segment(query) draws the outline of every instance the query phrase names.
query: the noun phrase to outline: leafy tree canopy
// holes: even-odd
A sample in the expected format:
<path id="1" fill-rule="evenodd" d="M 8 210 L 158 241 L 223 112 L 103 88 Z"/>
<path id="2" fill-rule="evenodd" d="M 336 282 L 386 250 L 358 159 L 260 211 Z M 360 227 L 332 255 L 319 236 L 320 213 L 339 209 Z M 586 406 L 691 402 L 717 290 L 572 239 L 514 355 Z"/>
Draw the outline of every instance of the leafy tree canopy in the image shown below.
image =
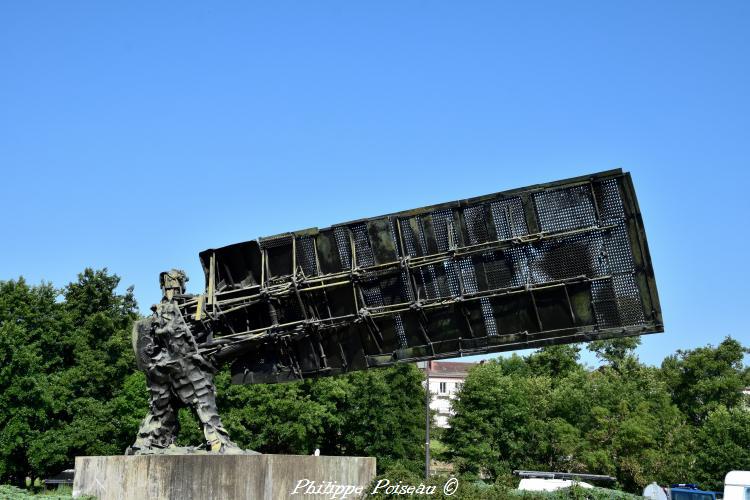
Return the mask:
<path id="1" fill-rule="evenodd" d="M 743 367 L 743 358 L 750 350 L 731 337 L 728 337 L 716 347 L 708 346 L 690 350 L 678 350 L 676 354 L 667 357 L 662 364 L 662 371 L 673 400 L 684 413 L 696 424 L 702 422 L 710 412 L 721 406 L 728 408 L 735 408 L 743 402 L 742 390 L 750 385 L 750 373 L 747 367 Z"/>
<path id="2" fill-rule="evenodd" d="M 27 476 L 37 477 L 56 472 L 68 466 L 75 455 L 120 453 L 126 436 L 136 429 L 119 426 L 122 416 L 116 412 L 125 380 L 133 371 L 134 367 L 130 336 L 130 325 L 136 313 L 132 290 L 118 294 L 119 277 L 109 274 L 106 269 L 98 271 L 87 269 L 75 281 L 60 291 L 48 284 L 30 286 L 22 279 L 0 283 L 0 479 L 22 484 Z"/>
<path id="3" fill-rule="evenodd" d="M 637 493 L 648 483 L 698 482 L 715 489 L 729 470 L 748 466 L 749 412 L 741 390 L 748 385 L 747 370 L 741 363 L 746 351 L 736 340 L 727 339 L 720 346 L 681 351 L 665 360 L 662 368 L 643 366 L 632 353 L 638 341 L 624 339 L 593 343 L 589 346 L 606 364 L 590 372 L 577 363 L 578 350 L 573 348 L 546 348 L 524 357 L 516 355 L 487 362 L 472 369 L 459 394 L 445 439 L 456 465 L 462 472 L 500 480 L 516 468 L 607 474 L 618 478 L 619 486 Z"/>

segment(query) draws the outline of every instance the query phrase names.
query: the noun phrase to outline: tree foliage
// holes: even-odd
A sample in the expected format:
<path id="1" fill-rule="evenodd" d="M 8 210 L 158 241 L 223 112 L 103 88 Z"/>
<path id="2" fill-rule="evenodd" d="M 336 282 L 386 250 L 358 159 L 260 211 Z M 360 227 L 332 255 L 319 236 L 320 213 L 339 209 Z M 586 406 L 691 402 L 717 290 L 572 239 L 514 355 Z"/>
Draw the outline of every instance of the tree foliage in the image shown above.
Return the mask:
<path id="1" fill-rule="evenodd" d="M 311 454 L 317 448 L 324 455 L 376 456 L 381 468 L 400 461 L 413 469 L 419 470 L 424 448 L 424 390 L 422 386 L 423 374 L 413 365 L 400 365 L 395 367 L 358 372 L 338 377 L 276 385 L 231 385 L 227 370 L 220 372 L 216 378 L 218 397 L 217 403 L 223 416 L 223 420 L 233 439 L 242 447 L 268 453 Z M 181 415 L 182 432 L 181 436 L 182 444 L 195 444 L 202 439 L 197 422 L 186 410 Z"/>
<path id="2" fill-rule="evenodd" d="M 718 406 L 707 415 L 704 424 L 699 428 L 697 437 L 696 466 L 697 479 L 708 488 L 716 490 L 722 490 L 723 479 L 730 465 L 733 470 L 750 470 L 750 412 L 749 408 L 735 407 L 728 409 L 723 406 Z"/>
<path id="3" fill-rule="evenodd" d="M 580 346 L 545 347 L 530 355 L 499 358 L 474 368 L 460 390 L 450 428 L 443 438 L 459 471 L 474 477 L 482 475 L 507 486 L 512 469 L 535 469 L 608 474 L 617 477 L 621 488 L 636 492 L 649 483 L 695 482 L 716 489 L 729 469 L 750 468 L 750 411 L 741 389 L 750 386 L 750 372 L 742 361 L 749 348 L 728 337 L 720 345 L 682 351 L 667 357 L 659 368 L 641 365 L 634 353 L 637 338 L 590 343 L 590 348 L 604 364 L 593 371 L 579 363 Z M 43 477 L 72 466 L 75 455 L 121 454 L 132 441 L 148 404 L 144 375 L 136 370 L 129 335 L 137 310 L 132 290 L 118 291 L 120 278 L 103 270 L 87 269 L 62 290 L 44 283 L 32 287 L 22 279 L 0 282 L 0 481 L 22 485 L 26 477 Z M 231 386 L 228 370 L 217 373 L 218 405 L 233 439 L 243 447 L 269 453 L 312 453 L 316 448 L 329 455 L 366 455 L 378 457 L 379 469 L 398 470 L 408 475 L 420 475 L 424 451 L 424 393 L 422 373 L 412 364 L 281 385 Z M 180 410 L 181 444 L 196 445 L 204 439 L 192 413 Z"/>
<path id="4" fill-rule="evenodd" d="M 708 487 L 716 487 L 728 471 L 741 466 L 748 467 L 748 440 L 750 412 L 742 406 L 742 389 L 747 383 L 747 369 L 742 366 L 742 345 L 729 338 L 718 346 L 682 352 L 667 359 L 661 369 L 642 365 L 632 352 L 638 343 L 625 340 L 594 343 L 591 348 L 605 364 L 596 370 L 586 370 L 577 364 L 577 351 L 566 348 L 546 348 L 526 357 L 516 355 L 491 361 L 473 368 L 459 394 L 445 439 L 461 471 L 497 479 L 515 469 L 549 470 L 606 474 L 618 478 L 619 486 L 636 493 L 649 483 L 699 482 Z"/>
<path id="5" fill-rule="evenodd" d="M 750 385 L 750 371 L 743 366 L 743 358 L 746 353 L 750 353 L 750 349 L 744 347 L 736 340 L 728 337 L 715 348 L 710 346 L 689 350 L 678 350 L 676 354 L 667 357 L 662 364 L 662 371 L 673 399 L 680 409 L 696 424 L 700 424 L 710 412 L 720 407 L 733 408 L 741 404 L 743 397 L 742 390 Z"/>
<path id="6" fill-rule="evenodd" d="M 26 477 L 43 477 L 73 466 L 74 456 L 120 454 L 130 445 L 146 412 L 148 401 L 144 375 L 136 370 L 129 332 L 138 313 L 131 289 L 118 293 L 120 278 L 103 270 L 86 269 L 74 282 L 59 290 L 48 284 L 30 286 L 22 279 L 0 283 L 0 481 L 23 485 Z M 243 447 L 271 453 L 311 453 L 318 447 L 323 454 L 376 455 L 381 466 L 399 462 L 417 470 L 424 448 L 422 374 L 414 365 L 396 367 L 301 383 L 242 386 L 231 385 L 227 369 L 217 373 L 218 404 L 233 438 Z M 198 445 L 204 437 L 191 411 L 183 408 L 179 414 L 181 444 Z"/>
<path id="7" fill-rule="evenodd" d="M 134 428 L 122 422 L 123 389 L 125 380 L 131 376 L 134 366 L 129 330 L 135 315 L 135 304 L 131 289 L 122 294 L 116 292 L 120 278 L 103 271 L 85 270 L 75 281 L 60 291 L 47 284 L 31 287 L 22 279 L 0 283 L 0 478 L 19 484 L 28 476 L 37 477 L 56 472 L 70 465 L 74 456 L 119 453 Z"/>

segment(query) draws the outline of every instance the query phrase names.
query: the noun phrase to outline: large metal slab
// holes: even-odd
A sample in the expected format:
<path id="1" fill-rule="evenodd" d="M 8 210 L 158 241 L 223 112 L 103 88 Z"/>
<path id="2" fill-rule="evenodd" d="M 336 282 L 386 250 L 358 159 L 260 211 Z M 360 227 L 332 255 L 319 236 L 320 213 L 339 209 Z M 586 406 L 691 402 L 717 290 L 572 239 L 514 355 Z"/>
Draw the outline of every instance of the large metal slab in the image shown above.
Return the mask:
<path id="1" fill-rule="evenodd" d="M 340 224 L 291 232 L 201 252 L 200 257 L 206 276 L 206 294 L 181 306 L 202 346 L 202 351 L 217 361 L 231 362 L 234 383 L 280 382 L 340 373 L 401 362 L 443 358 L 644 334 L 663 331 L 661 311 L 644 228 L 630 175 L 620 169 Z"/>

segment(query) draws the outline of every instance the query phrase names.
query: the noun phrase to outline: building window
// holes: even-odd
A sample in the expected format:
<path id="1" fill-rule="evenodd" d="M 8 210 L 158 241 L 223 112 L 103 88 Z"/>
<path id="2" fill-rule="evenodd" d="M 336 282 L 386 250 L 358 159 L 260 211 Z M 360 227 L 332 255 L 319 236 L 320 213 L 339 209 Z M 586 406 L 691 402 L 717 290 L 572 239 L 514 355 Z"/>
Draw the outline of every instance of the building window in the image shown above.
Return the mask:
<path id="1" fill-rule="evenodd" d="M 440 382 L 439 385 L 439 393 L 441 394 L 445 394 L 447 389 L 446 386 L 447 386 L 446 382 Z"/>

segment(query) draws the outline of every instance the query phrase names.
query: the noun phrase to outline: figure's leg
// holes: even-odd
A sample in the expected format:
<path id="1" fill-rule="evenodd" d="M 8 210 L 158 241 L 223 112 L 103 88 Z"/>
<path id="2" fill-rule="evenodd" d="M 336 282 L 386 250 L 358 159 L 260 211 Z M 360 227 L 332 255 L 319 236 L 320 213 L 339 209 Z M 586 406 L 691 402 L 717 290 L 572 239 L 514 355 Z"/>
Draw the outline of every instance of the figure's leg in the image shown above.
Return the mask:
<path id="1" fill-rule="evenodd" d="M 209 452 L 230 453 L 242 451 L 230 439 L 227 431 L 222 424 L 215 401 L 215 388 L 212 374 L 194 365 L 186 377 L 180 378 L 177 382 L 176 392 L 184 403 L 189 404 L 195 411 L 201 423 Z"/>
<path id="2" fill-rule="evenodd" d="M 171 392 L 168 382 L 164 380 L 158 381 L 151 379 L 148 381 L 150 392 L 150 399 L 149 412 L 141 424 L 136 441 L 129 450 L 128 454 L 137 454 L 166 448 L 174 444 L 176 438 L 178 427 L 176 408 L 178 401 Z"/>
<path id="3" fill-rule="evenodd" d="M 194 405 L 195 410 L 202 425 L 205 438 L 210 451 L 215 452 L 225 453 L 240 449 L 230 440 L 227 430 L 223 426 L 217 408 L 215 400 L 215 392 L 212 390 L 196 390 L 196 402 Z"/>

